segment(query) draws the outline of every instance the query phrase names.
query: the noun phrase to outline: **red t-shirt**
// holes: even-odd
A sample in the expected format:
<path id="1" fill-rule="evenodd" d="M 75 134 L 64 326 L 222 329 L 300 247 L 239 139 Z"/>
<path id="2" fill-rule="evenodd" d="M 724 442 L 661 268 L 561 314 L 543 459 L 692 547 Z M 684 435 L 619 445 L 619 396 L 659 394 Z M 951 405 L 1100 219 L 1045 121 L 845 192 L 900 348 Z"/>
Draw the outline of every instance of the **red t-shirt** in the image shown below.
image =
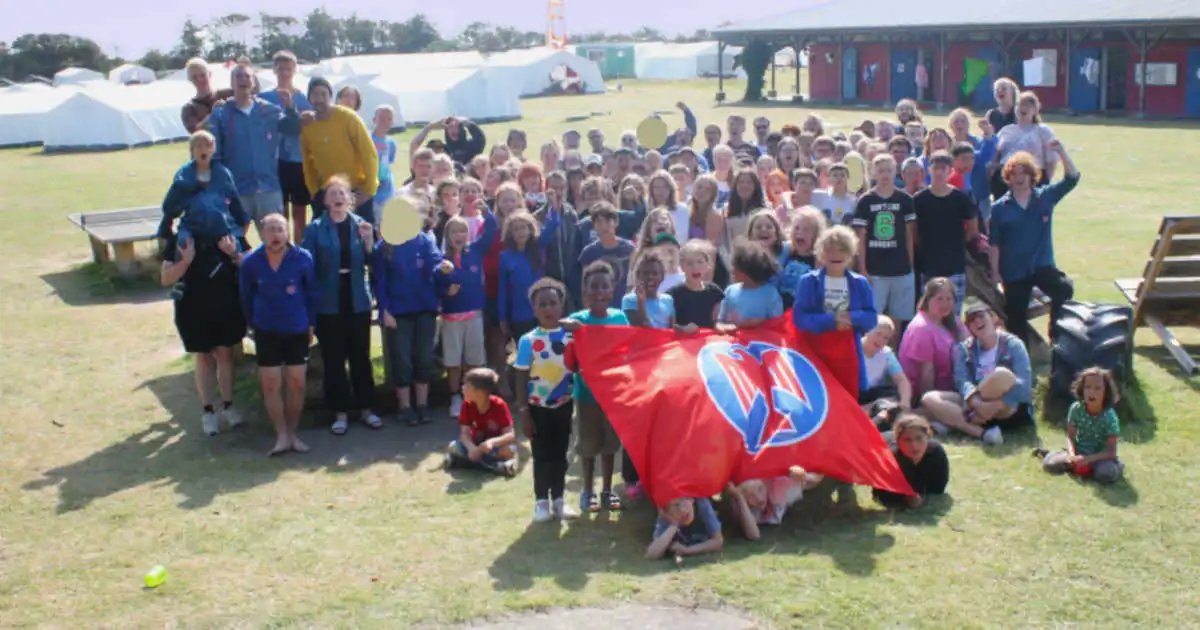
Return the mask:
<path id="1" fill-rule="evenodd" d="M 472 440 L 476 443 L 499 436 L 504 433 L 507 428 L 514 424 L 508 407 L 503 398 L 494 395 L 489 397 L 490 404 L 486 412 L 480 412 L 474 403 L 465 402 L 460 413 L 459 425 L 471 427 Z"/>
<path id="2" fill-rule="evenodd" d="M 953 169 L 951 174 L 948 179 L 948 183 L 953 187 L 963 191 L 965 191 L 964 175 L 955 169 Z"/>
<path id="3" fill-rule="evenodd" d="M 505 244 L 502 238 L 496 238 L 492 245 L 483 257 L 483 267 L 485 286 L 485 296 L 489 298 L 498 298 L 498 292 L 499 257 L 504 250 Z"/>

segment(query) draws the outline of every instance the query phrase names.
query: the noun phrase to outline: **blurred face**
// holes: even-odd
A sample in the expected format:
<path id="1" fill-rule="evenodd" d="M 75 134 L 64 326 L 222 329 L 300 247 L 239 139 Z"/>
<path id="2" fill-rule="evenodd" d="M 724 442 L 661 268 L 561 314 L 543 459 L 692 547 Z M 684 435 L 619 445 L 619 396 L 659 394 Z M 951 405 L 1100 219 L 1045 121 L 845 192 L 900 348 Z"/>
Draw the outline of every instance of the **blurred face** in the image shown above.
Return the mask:
<path id="1" fill-rule="evenodd" d="M 478 209 L 478 205 L 483 198 L 483 191 L 480 185 L 473 183 L 465 184 L 461 186 L 460 192 L 462 208 L 467 211 L 472 212 Z"/>
<path id="2" fill-rule="evenodd" d="M 284 85 L 291 85 L 296 71 L 296 63 L 290 60 L 280 60 L 274 64 L 274 73 L 277 78 L 278 83 Z"/>
<path id="3" fill-rule="evenodd" d="M 727 122 L 727 129 L 731 138 L 740 138 L 743 133 L 744 133 L 746 124 L 744 118 L 734 116 L 736 117 L 730 117 Z"/>
<path id="4" fill-rule="evenodd" d="M 199 92 L 206 93 L 211 90 L 210 79 L 211 81 L 211 75 L 208 69 L 202 66 L 193 66 L 188 69 L 187 74 L 188 79 L 197 90 Z"/>
<path id="5" fill-rule="evenodd" d="M 743 201 L 749 200 L 754 194 L 756 187 L 753 180 L 749 176 L 743 175 L 736 180 L 736 192 Z"/>
<path id="6" fill-rule="evenodd" d="M 890 328 L 882 326 L 878 326 L 866 335 L 863 340 L 863 350 L 873 355 L 889 343 L 894 332 Z"/>
<path id="7" fill-rule="evenodd" d="M 507 140 L 507 145 L 511 151 L 522 154 L 526 147 L 526 141 L 523 135 L 519 134 L 510 134 Z"/>
<path id="8" fill-rule="evenodd" d="M 685 172 L 673 172 L 672 177 L 675 183 L 677 190 L 681 191 L 681 194 L 686 194 L 686 192 L 691 183 L 689 174 Z"/>
<path id="9" fill-rule="evenodd" d="M 595 274 L 588 277 L 584 289 L 589 307 L 600 309 L 607 308 L 607 305 L 611 303 L 613 294 L 613 278 L 608 274 Z"/>
<path id="10" fill-rule="evenodd" d="M 693 197 L 698 203 L 703 204 L 713 203 L 717 196 L 718 191 L 711 181 L 703 180 L 693 185 Z"/>
<path id="11" fill-rule="evenodd" d="M 1006 84 L 997 84 L 994 88 L 994 97 L 997 104 L 1002 105 L 1011 105 L 1015 96 L 1010 87 Z"/>
<path id="12" fill-rule="evenodd" d="M 651 237 L 656 237 L 660 234 L 669 233 L 673 233 L 673 222 L 669 216 L 661 213 L 655 213 L 650 228 L 650 233 Z"/>
<path id="13" fill-rule="evenodd" d="M 690 130 L 685 127 L 678 130 L 676 134 L 677 141 L 680 146 L 691 146 L 694 140 L 694 136 Z"/>
<path id="14" fill-rule="evenodd" d="M 952 141 L 948 134 L 941 130 L 939 130 L 934 133 L 930 139 L 930 147 L 931 151 L 944 150 L 949 150 L 951 146 Z"/>
<path id="15" fill-rule="evenodd" d="M 719 153 L 714 153 L 715 170 L 719 172 L 723 173 L 731 169 L 733 161 L 733 155 L 732 155 L 723 151 Z"/>
<path id="16" fill-rule="evenodd" d="M 474 158 L 471 163 L 471 169 L 474 173 L 476 179 L 482 181 L 486 179 L 491 170 L 490 158 L 480 155 Z"/>
<path id="17" fill-rule="evenodd" d="M 235 65 L 231 72 L 231 79 L 235 93 L 239 96 L 247 96 L 252 95 L 254 86 L 253 77 L 249 70 L 240 65 Z"/>
<path id="18" fill-rule="evenodd" d="M 799 151 L 798 146 L 789 142 L 790 143 L 782 145 L 779 149 L 779 159 L 781 169 L 787 172 L 795 168 L 799 155 Z"/>
<path id="19" fill-rule="evenodd" d="M 375 127 L 384 130 L 385 132 L 391 130 L 394 126 L 394 112 L 389 110 L 377 110 L 373 119 Z"/>
<path id="20" fill-rule="evenodd" d="M 923 129 L 919 126 L 909 126 L 905 128 L 905 135 L 914 146 L 919 146 L 923 140 Z"/>
<path id="21" fill-rule="evenodd" d="M 802 131 L 814 134 L 819 134 L 822 130 L 820 121 L 814 117 L 811 116 L 806 118 L 802 126 Z"/>
<path id="22" fill-rule="evenodd" d="M 964 114 L 960 113 L 954 113 L 949 120 L 949 126 L 955 137 L 965 139 L 969 132 L 970 125 L 968 117 Z"/>
<path id="23" fill-rule="evenodd" d="M 526 173 L 521 177 L 520 182 L 523 189 L 527 192 L 537 192 L 541 188 L 540 177 L 535 173 Z"/>
<path id="24" fill-rule="evenodd" d="M 929 441 L 929 436 L 924 430 L 910 429 L 902 434 L 898 441 L 898 446 L 903 455 L 913 462 L 917 462 L 921 460 L 927 449 Z"/>
<path id="25" fill-rule="evenodd" d="M 955 158 L 955 169 L 961 173 L 969 173 L 974 169 L 975 161 L 975 156 L 971 153 L 965 153 L 956 157 Z"/>
<path id="26" fill-rule="evenodd" d="M 754 125 L 756 137 L 762 142 L 770 132 L 770 121 L 764 117 L 760 117 L 755 119 Z"/>
<path id="27" fill-rule="evenodd" d="M 1023 101 L 1017 105 L 1016 111 L 1018 122 L 1022 124 L 1029 124 L 1033 122 L 1034 117 L 1038 112 L 1036 105 L 1029 101 Z"/>
<path id="28" fill-rule="evenodd" d="M 706 143 L 708 147 L 712 147 L 718 144 L 721 138 L 721 132 L 720 128 L 714 125 L 710 125 L 705 128 L 704 134 Z"/>
<path id="29" fill-rule="evenodd" d="M 431 163 L 431 180 L 436 184 L 453 178 L 453 167 L 452 163 L 443 160 L 439 160 Z"/>
<path id="30" fill-rule="evenodd" d="M 500 179 L 501 179 L 499 172 L 493 170 L 489 172 L 484 181 L 484 185 L 485 195 L 489 197 L 494 197 L 497 189 L 501 183 Z"/>
<path id="31" fill-rule="evenodd" d="M 929 316 L 935 320 L 940 320 L 948 316 L 952 313 L 954 305 L 954 294 L 950 287 L 943 287 L 934 291 L 936 291 L 928 302 L 927 309 Z"/>
<path id="32" fill-rule="evenodd" d="M 873 175 L 877 182 L 894 182 L 896 175 L 896 168 L 894 164 L 889 162 L 882 162 L 874 165 L 873 170 Z"/>
<path id="33" fill-rule="evenodd" d="M 662 168 L 663 160 L 661 153 L 655 150 L 650 150 L 645 153 L 644 159 L 647 169 L 652 173 Z"/>
<path id="34" fill-rule="evenodd" d="M 450 243 L 452 248 L 456 251 L 461 252 L 467 245 L 469 237 L 469 232 L 467 226 L 457 223 L 452 223 L 446 229 L 445 237 Z"/>
<path id="35" fill-rule="evenodd" d="M 654 250 L 664 260 L 664 273 L 672 273 L 680 271 L 680 263 L 679 259 L 680 251 L 680 246 L 670 243 L 665 243 L 655 247 Z"/>
<path id="36" fill-rule="evenodd" d="M 205 141 L 197 141 L 191 149 L 191 153 L 192 159 L 196 161 L 200 166 L 206 167 L 210 164 L 215 148 L 211 142 Z"/>
<path id="37" fill-rule="evenodd" d="M 824 256 L 822 262 L 828 273 L 832 273 L 836 276 L 844 275 L 846 269 L 850 261 L 854 257 L 852 253 L 836 247 L 831 247 L 822 253 Z"/>
<path id="38" fill-rule="evenodd" d="M 488 399 L 489 397 L 486 391 L 473 387 L 470 383 L 464 382 L 462 388 L 464 401 L 476 404 L 478 406 Z"/>
<path id="39" fill-rule="evenodd" d="M 919 165 L 910 165 L 903 170 L 902 177 L 906 188 L 915 189 L 924 184 L 924 173 Z"/>
<path id="40" fill-rule="evenodd" d="M 950 165 L 940 164 L 932 164 L 930 174 L 932 183 L 945 184 L 948 180 L 951 174 L 952 168 Z"/>
<path id="41" fill-rule="evenodd" d="M 563 300 L 556 290 L 544 289 L 537 292 L 533 297 L 533 307 L 540 326 L 547 329 L 557 328 L 558 324 L 562 317 Z"/>
<path id="42" fill-rule="evenodd" d="M 669 522 L 678 524 L 684 526 L 690 525 L 694 519 L 694 503 L 692 499 L 680 499 L 669 504 L 663 514 L 664 518 Z"/>
<path id="43" fill-rule="evenodd" d="M 860 125 L 861 132 L 867 137 L 873 138 L 875 136 L 876 126 L 872 121 L 866 120 Z"/>
<path id="44" fill-rule="evenodd" d="M 331 106 L 332 98 L 331 92 L 325 86 L 317 86 L 310 90 L 308 97 L 310 102 L 316 111 L 323 113 L 327 112 Z"/>
<path id="45" fill-rule="evenodd" d="M 596 217 L 593 222 L 594 228 L 598 235 L 607 238 L 616 235 L 617 221 L 606 217 Z"/>
<path id="46" fill-rule="evenodd" d="M 810 197 L 817 187 L 817 183 L 816 179 L 808 176 L 802 176 L 795 179 L 794 191 Z"/>
<path id="47" fill-rule="evenodd" d="M 794 224 L 791 237 L 794 252 L 801 254 L 810 254 L 815 243 L 816 227 L 811 223 L 807 221 L 799 221 Z"/>
<path id="48" fill-rule="evenodd" d="M 460 189 L 451 187 L 443 190 L 441 198 L 444 213 L 450 216 L 458 215 L 460 208 Z"/>
<path id="49" fill-rule="evenodd" d="M 621 154 L 615 158 L 615 164 L 617 172 L 626 173 L 631 170 L 633 163 L 633 159 L 631 155 L 627 154 Z"/>
<path id="50" fill-rule="evenodd" d="M 519 195 L 511 190 L 504 190 L 497 194 L 496 203 L 499 213 L 504 217 L 523 206 L 523 201 Z"/>
<path id="51" fill-rule="evenodd" d="M 419 180 L 428 180 L 432 172 L 432 160 L 425 158 L 412 161 L 412 168 L 415 178 Z"/>
<path id="52" fill-rule="evenodd" d="M 832 157 L 835 148 L 831 146 L 826 142 L 814 144 L 814 159 L 817 160 Z"/>
<path id="53" fill-rule="evenodd" d="M 654 180 L 651 184 L 651 205 L 656 206 L 666 204 L 669 197 L 672 191 L 671 186 L 664 180 L 660 178 Z"/>
<path id="54" fill-rule="evenodd" d="M 1024 167 L 1020 167 L 1013 170 L 1006 183 L 1008 184 L 1011 189 L 1021 191 L 1026 191 L 1031 188 L 1034 180 L 1033 173 Z"/>
<path id="55" fill-rule="evenodd" d="M 1084 378 L 1082 389 L 1085 405 L 1090 409 L 1096 410 L 1103 407 L 1104 401 L 1106 384 L 1104 378 L 1098 375 L 1090 375 Z"/>
<path id="56" fill-rule="evenodd" d="M 657 295 L 658 287 L 663 280 L 665 274 L 663 265 L 655 263 L 640 265 L 637 273 L 639 282 L 644 292 L 647 297 L 653 297 Z"/>
<path id="57" fill-rule="evenodd" d="M 558 150 L 552 147 L 547 147 L 542 150 L 541 157 L 544 165 L 556 167 L 559 161 L 560 157 Z"/>
<path id="58" fill-rule="evenodd" d="M 597 131 L 595 132 L 589 133 L 588 138 L 589 143 L 591 146 L 593 153 L 598 153 L 603 149 L 604 143 L 604 137 L 602 133 Z"/>
<path id="59" fill-rule="evenodd" d="M 523 248 L 528 241 L 532 233 L 529 225 L 527 221 L 518 221 L 513 224 L 510 234 L 511 234 L 513 240 L 519 248 Z"/>
<path id="60" fill-rule="evenodd" d="M 751 239 L 762 243 L 768 246 L 774 245 L 779 240 L 779 235 L 772 221 L 764 218 L 760 218 L 751 225 L 749 230 Z"/>
<path id="61" fill-rule="evenodd" d="M 351 194 L 349 189 L 342 185 L 336 184 L 327 188 L 324 195 L 324 203 L 328 207 L 332 214 L 343 214 L 347 212 L 351 204 Z"/>
<path id="62" fill-rule="evenodd" d="M 281 218 L 273 218 L 272 220 L 264 221 L 261 235 L 266 249 L 269 253 L 278 254 L 284 251 L 288 244 L 288 228 L 286 220 L 281 220 Z"/>
<path id="63" fill-rule="evenodd" d="M 707 256 L 694 253 L 689 253 L 682 256 L 681 261 L 682 270 L 689 280 L 696 281 L 705 281 L 710 273 L 711 262 Z"/>
<path id="64" fill-rule="evenodd" d="M 900 122 L 905 123 L 911 120 L 915 117 L 915 109 L 912 105 L 905 103 L 897 105 L 895 112 Z"/>
<path id="65" fill-rule="evenodd" d="M 563 145 L 566 150 L 577 150 L 580 145 L 581 138 L 579 134 L 574 132 L 568 132 L 563 135 Z"/>
<path id="66" fill-rule="evenodd" d="M 585 171 L 588 176 L 600 176 L 604 173 L 604 168 L 603 164 L 596 163 L 592 163 L 585 167 Z"/>
<path id="67" fill-rule="evenodd" d="M 890 152 L 897 164 L 900 164 L 909 157 L 909 152 L 905 147 L 898 145 L 891 148 Z"/>
<path id="68" fill-rule="evenodd" d="M 566 199 L 567 183 L 565 179 L 557 177 L 547 181 L 547 196 L 553 195 L 556 202 Z"/>
<path id="69" fill-rule="evenodd" d="M 849 176 L 847 171 L 840 169 L 834 169 L 830 171 L 828 178 L 831 185 L 838 190 L 844 190 L 848 182 Z"/>
<path id="70" fill-rule="evenodd" d="M 358 92 L 353 88 L 342 90 L 338 97 L 337 104 L 350 109 L 355 110 L 357 109 Z"/>
<path id="71" fill-rule="evenodd" d="M 973 314 L 967 321 L 967 327 L 969 332 L 978 339 L 989 343 L 995 340 L 997 331 L 995 321 L 990 312 Z"/>
<path id="72" fill-rule="evenodd" d="M 500 166 L 506 163 L 510 158 L 510 153 L 506 145 L 498 145 L 492 149 L 490 156 L 492 167 Z"/>
<path id="73" fill-rule="evenodd" d="M 461 130 L 461 122 L 456 118 L 450 117 L 445 122 L 445 129 L 449 138 L 453 139 L 457 139 Z"/>
<path id="74" fill-rule="evenodd" d="M 876 128 L 876 133 L 879 140 L 883 142 L 889 141 L 894 135 L 894 127 L 889 123 L 885 121 L 881 121 Z"/>

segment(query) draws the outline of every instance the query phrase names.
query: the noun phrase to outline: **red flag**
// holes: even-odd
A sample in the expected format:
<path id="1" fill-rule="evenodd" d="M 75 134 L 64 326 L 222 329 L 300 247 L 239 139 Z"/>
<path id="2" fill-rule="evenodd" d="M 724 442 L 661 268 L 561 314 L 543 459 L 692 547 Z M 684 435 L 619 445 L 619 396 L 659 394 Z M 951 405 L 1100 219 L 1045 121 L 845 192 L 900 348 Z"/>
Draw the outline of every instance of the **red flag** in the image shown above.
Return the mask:
<path id="1" fill-rule="evenodd" d="M 843 384 L 858 388 L 858 363 L 851 333 L 818 335 L 797 334 L 788 318 L 781 318 L 754 329 L 740 330 L 733 336 L 707 331 L 685 336 L 666 330 L 609 326 L 584 326 L 575 336 L 573 351 L 586 381 L 620 437 L 651 498 L 660 506 L 675 498 L 719 495 L 728 482 L 782 476 L 794 465 L 852 483 L 912 495 L 912 491 L 881 436 Z M 837 376 L 820 358 L 837 358 Z"/>

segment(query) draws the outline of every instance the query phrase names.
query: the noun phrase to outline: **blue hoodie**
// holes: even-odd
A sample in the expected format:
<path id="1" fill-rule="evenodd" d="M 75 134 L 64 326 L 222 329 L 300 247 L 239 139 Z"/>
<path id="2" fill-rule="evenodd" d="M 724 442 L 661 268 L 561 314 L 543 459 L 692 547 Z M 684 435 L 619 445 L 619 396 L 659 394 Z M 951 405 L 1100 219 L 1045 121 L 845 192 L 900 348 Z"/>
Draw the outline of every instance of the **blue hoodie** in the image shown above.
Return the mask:
<path id="1" fill-rule="evenodd" d="M 455 265 L 455 270 L 446 277 L 446 287 L 459 284 L 460 290 L 453 296 L 443 295 L 441 303 L 443 314 L 457 314 L 483 310 L 486 302 L 483 272 L 483 258 L 494 242 L 499 231 L 498 224 L 494 214 L 488 210 L 480 235 L 461 252 L 457 259 L 450 258 Z"/>
<path id="2" fill-rule="evenodd" d="M 818 334 L 837 330 L 836 315 L 825 311 L 825 269 L 821 267 L 802 276 L 796 289 L 793 310 L 793 322 L 797 329 Z M 878 316 L 874 303 L 874 295 L 869 279 L 847 269 L 846 274 L 849 294 L 849 313 L 854 334 L 855 347 L 859 357 L 859 390 L 866 391 L 869 387 L 865 359 L 861 345 L 861 336 L 878 326 Z"/>
<path id="3" fill-rule="evenodd" d="M 326 213 L 311 222 L 305 229 L 300 247 L 310 252 L 316 268 L 319 298 L 317 305 L 317 314 L 338 314 L 341 308 L 339 298 L 340 272 L 340 242 L 337 231 L 337 224 Z M 346 220 L 352 222 L 350 229 L 351 253 L 351 301 L 354 314 L 371 311 L 372 298 L 366 279 L 367 254 L 358 230 L 363 221 L 357 214 L 349 213 Z"/>
<path id="4" fill-rule="evenodd" d="M 294 133 L 284 132 L 279 146 L 278 161 L 290 163 L 302 163 L 303 159 L 300 143 L 299 127 Z M 293 91 L 292 98 L 294 107 L 297 113 L 315 110 L 303 92 Z M 278 106 L 282 107 L 279 96 L 278 88 L 259 93 L 259 98 Z"/>
<path id="5" fill-rule="evenodd" d="M 394 316 L 426 312 L 436 313 L 438 306 L 438 294 L 446 284 L 447 274 L 439 273 L 438 268 L 444 259 L 431 233 L 423 232 L 403 243 L 388 247 L 382 242 L 372 254 L 373 287 L 381 314 L 387 312 Z M 391 252 L 390 258 L 387 253 L 389 248 Z"/>
<path id="6" fill-rule="evenodd" d="M 213 159 L 228 168 L 234 175 L 238 193 L 242 195 L 264 192 L 275 192 L 281 189 L 278 174 L 278 156 L 284 134 L 299 134 L 300 120 L 294 107 L 284 110 L 278 106 L 257 97 L 252 103 L 249 113 L 240 111 L 232 99 L 215 108 L 208 119 L 208 128 L 216 140 L 216 152 Z"/>
<path id="7" fill-rule="evenodd" d="M 242 207 L 232 174 L 223 166 L 213 163 L 210 170 L 211 180 L 206 184 L 198 183 L 195 160 L 184 164 L 177 172 L 162 204 L 163 217 L 160 223 L 158 235 L 164 238 L 169 237 L 172 220 L 182 216 L 183 227 L 197 240 L 212 243 L 227 235 L 242 236 L 241 227 L 249 224 L 249 218 Z"/>
<path id="8" fill-rule="evenodd" d="M 511 324 L 527 322 L 536 319 L 528 293 L 529 289 L 535 282 L 543 277 L 543 271 L 534 267 L 525 252 L 511 250 L 506 247 L 501 253 L 499 259 L 498 306 L 499 320 Z M 546 249 L 554 240 L 557 231 L 561 224 L 561 215 L 556 213 L 548 219 L 539 238 L 538 256 L 544 261 Z"/>
<path id="9" fill-rule="evenodd" d="M 312 256 L 305 250 L 289 244 L 279 268 L 275 270 L 271 269 L 265 248 L 261 245 L 244 257 L 239 272 L 240 296 L 246 320 L 253 330 L 281 334 L 302 334 L 315 326 L 319 295 Z"/>

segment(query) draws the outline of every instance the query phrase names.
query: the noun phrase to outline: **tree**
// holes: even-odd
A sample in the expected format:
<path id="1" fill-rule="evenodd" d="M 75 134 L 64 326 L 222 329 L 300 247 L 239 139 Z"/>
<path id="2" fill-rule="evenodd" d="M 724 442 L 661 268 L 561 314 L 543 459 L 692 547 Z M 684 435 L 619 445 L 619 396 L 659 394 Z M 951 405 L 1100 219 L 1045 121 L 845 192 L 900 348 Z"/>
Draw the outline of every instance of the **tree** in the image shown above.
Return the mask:
<path id="1" fill-rule="evenodd" d="M 157 72 L 171 69 L 175 66 L 173 57 L 156 49 L 150 49 L 137 63 Z"/>
<path id="2" fill-rule="evenodd" d="M 309 13 L 304 22 L 305 32 L 300 41 L 300 56 L 309 59 L 324 59 L 337 56 L 340 52 L 342 26 L 341 21 L 331 16 L 324 8 L 318 8 Z"/>
<path id="3" fill-rule="evenodd" d="M 0 58 L 4 65 L 0 69 L 0 75 L 22 78 L 31 75 L 50 77 L 63 68 L 69 66 L 78 66 L 105 72 L 120 64 L 120 60 L 106 56 L 97 43 L 89 39 L 63 34 L 43 34 L 23 34 L 12 42 L 8 53 Z"/>
<path id="4" fill-rule="evenodd" d="M 183 26 L 180 40 L 172 50 L 173 61 L 175 66 L 183 66 L 187 60 L 198 57 L 203 58 L 206 52 L 206 40 L 207 32 L 193 22 L 191 18 L 187 18 Z"/>
<path id="5" fill-rule="evenodd" d="M 299 39 L 296 34 L 300 23 L 292 16 L 277 16 L 262 12 L 259 16 L 258 28 L 259 32 L 258 48 L 256 56 L 262 59 L 268 59 L 276 52 L 283 50 L 291 50 L 295 48 Z"/>
<path id="6" fill-rule="evenodd" d="M 355 13 L 341 23 L 342 44 L 341 49 L 345 54 L 366 54 L 376 52 L 378 48 L 377 41 L 377 34 L 378 28 L 376 22 L 359 18 Z"/>
<path id="7" fill-rule="evenodd" d="M 632 40 L 639 42 L 652 42 L 663 41 L 667 39 L 663 33 L 655 29 L 649 27 L 643 26 L 632 33 Z"/>
<path id="8" fill-rule="evenodd" d="M 747 75 L 747 82 L 744 100 L 748 102 L 755 102 L 763 100 L 764 76 L 768 65 L 773 57 L 773 50 L 769 45 L 760 40 L 752 40 L 745 47 L 734 66 L 735 71 L 739 64 L 745 71 Z"/>
<path id="9" fill-rule="evenodd" d="M 404 22 L 381 24 L 383 47 L 395 52 L 410 53 L 424 51 L 437 44 L 442 51 L 458 49 L 454 41 L 444 42 L 440 34 L 428 20 L 424 14 L 418 14 Z"/>
<path id="10" fill-rule="evenodd" d="M 209 56 L 219 59 L 235 59 L 240 56 L 249 54 L 249 44 L 250 16 L 243 14 L 234 13 L 219 18 L 210 25 L 210 30 L 213 35 L 213 46 Z"/>

